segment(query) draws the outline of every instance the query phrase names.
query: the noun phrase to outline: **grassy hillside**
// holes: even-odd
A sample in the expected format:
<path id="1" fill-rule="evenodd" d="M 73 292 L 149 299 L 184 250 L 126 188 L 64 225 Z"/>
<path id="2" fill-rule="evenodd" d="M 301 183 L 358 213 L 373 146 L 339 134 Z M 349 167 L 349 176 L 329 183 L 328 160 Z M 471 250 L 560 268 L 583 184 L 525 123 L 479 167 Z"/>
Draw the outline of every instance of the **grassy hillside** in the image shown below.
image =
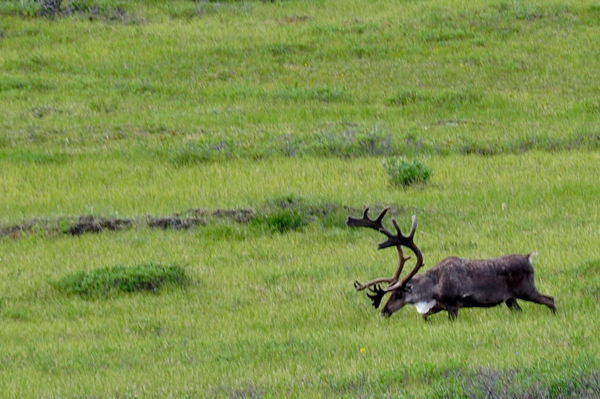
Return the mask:
<path id="1" fill-rule="evenodd" d="M 44 19 L 29 17 L 20 1 L 12 0 L 2 6 L 6 15 L 0 23 L 2 53 L 0 57 L 0 106 L 3 110 L 1 145 L 6 155 L 29 159 L 22 148 L 35 152 L 68 154 L 116 150 L 128 153 L 144 150 L 168 157 L 185 145 L 194 152 L 216 152 L 224 156 L 335 152 L 326 145 L 370 138 L 375 153 L 408 152 L 519 152 L 530 149 L 599 148 L 597 123 L 600 56 L 600 8 L 596 2 L 454 1 L 403 2 L 391 1 L 329 1 L 235 2 L 65 1 L 63 5 L 71 17 Z"/>
<path id="2" fill-rule="evenodd" d="M 42 17 L 39 2 L 8 0 L 0 3 L 0 398 L 64 398 L 330 398 L 600 398 L 600 341 L 596 332 L 600 317 L 599 128 L 600 6 L 597 1 L 306 1 L 238 2 L 63 0 L 60 12 Z M 397 262 L 394 250 L 377 251 L 378 233 L 347 228 L 343 221 L 369 205 L 376 212 L 386 205 L 405 229 L 414 213 L 420 222 L 415 240 L 425 255 L 425 270 L 450 255 L 481 259 L 508 253 L 540 252 L 534 261 L 538 289 L 556 299 L 558 313 L 554 316 L 545 307 L 521 301 L 522 313 L 513 313 L 505 307 L 461 310 L 457 321 L 438 313 L 426 323 L 411 306 L 383 320 L 351 283 L 391 274 Z M 382 161 L 401 155 L 417 157 L 433 171 L 427 183 L 404 188 L 391 185 Z"/>
<path id="3" fill-rule="evenodd" d="M 270 184 L 263 183 L 264 174 L 274 169 L 271 162 L 257 162 L 232 174 L 238 163 L 211 164 L 211 176 L 229 176 L 219 190 L 207 188 L 196 168 L 179 169 L 177 178 L 188 182 L 181 193 L 206 193 L 188 202 L 208 207 L 212 204 L 266 203 L 284 191 L 318 209 L 331 209 L 329 216 L 315 216 L 310 224 L 281 233 L 260 224 L 224 220 L 185 230 L 132 227 L 121 231 L 77 236 L 37 233 L 2 239 L 2 379 L 2 392 L 8 397 L 165 397 L 453 397 L 500 376 L 498 387 L 550 392 L 555 396 L 585 388 L 599 366 L 596 327 L 598 316 L 598 237 L 596 199 L 600 194 L 596 179 L 599 154 L 531 154 L 527 156 L 502 156 L 494 159 L 455 156 L 430 160 L 436 175 L 425 189 L 397 189 L 386 185 L 377 160 L 285 160 Z M 425 323 L 411 307 L 388 319 L 381 319 L 363 294 L 354 293 L 351 281 L 390 274 L 394 266 L 394 251 L 376 252 L 377 233 L 344 228 L 343 217 L 358 210 L 337 209 L 330 204 L 375 204 L 383 198 L 394 207 L 400 224 L 407 226 L 412 212 L 419 214 L 418 241 L 429 267 L 451 253 L 473 258 L 536 251 L 537 285 L 542 292 L 555 296 L 559 310 L 557 316 L 538 305 L 522 302 L 522 314 L 511 313 L 506 307 L 462 310 L 457 321 L 451 322 L 441 313 Z M 91 300 L 62 294 L 48 284 L 72 273 L 122 265 L 131 266 L 147 263 L 183 266 L 193 281 L 186 289 L 169 288 L 156 294 L 133 294 Z M 144 199 L 144 206 L 159 209 L 162 203 L 178 206 L 173 194 L 147 185 L 148 181 L 128 178 L 130 184 L 119 189 L 120 199 L 107 187 L 103 196 L 82 186 L 78 200 L 67 198 L 56 209 L 77 211 L 78 203 L 93 204 L 102 210 L 133 207 L 126 197 Z M 67 175 L 62 166 L 52 166 L 48 174 Z M 41 213 L 51 205 L 37 204 Z"/>

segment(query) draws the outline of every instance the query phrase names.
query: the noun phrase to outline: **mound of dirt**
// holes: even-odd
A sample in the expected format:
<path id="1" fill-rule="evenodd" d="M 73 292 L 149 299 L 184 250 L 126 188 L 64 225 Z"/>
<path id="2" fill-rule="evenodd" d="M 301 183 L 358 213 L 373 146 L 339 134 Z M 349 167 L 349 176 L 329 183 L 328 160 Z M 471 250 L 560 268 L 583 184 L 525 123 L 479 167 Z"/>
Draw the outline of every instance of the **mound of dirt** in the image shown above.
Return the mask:
<path id="1" fill-rule="evenodd" d="M 188 229 L 194 227 L 206 225 L 207 223 L 204 219 L 196 218 L 169 217 L 161 217 L 157 218 L 149 217 L 147 220 L 147 225 L 152 228 L 183 230 Z"/>
<path id="2" fill-rule="evenodd" d="M 132 224 L 132 220 L 122 219 L 112 219 L 98 218 L 91 216 L 81 216 L 75 225 L 65 230 L 64 233 L 76 236 L 85 233 L 99 233 L 104 230 L 115 231 L 130 227 Z"/>
<path id="3" fill-rule="evenodd" d="M 255 217 L 256 217 L 256 212 L 250 209 L 218 209 L 212 213 L 213 217 L 222 218 L 233 220 L 239 223 L 247 223 Z"/>
<path id="4" fill-rule="evenodd" d="M 295 217 L 305 216 L 308 224 L 318 218 L 325 224 L 329 226 L 343 225 L 346 215 L 359 215 L 362 209 L 331 203 L 317 203 L 300 198 L 288 197 L 280 197 L 266 202 L 256 210 L 245 208 L 212 210 L 195 208 L 169 216 L 159 216 L 149 215 L 137 218 L 106 218 L 89 215 L 85 215 L 77 217 L 62 217 L 55 219 L 43 218 L 25 219 L 22 223 L 0 228 L 0 238 L 4 237 L 19 238 L 25 235 L 33 234 L 64 235 L 77 236 L 89 233 L 99 233 L 107 231 L 119 231 L 132 228 L 143 228 L 185 230 L 222 222 L 227 220 L 242 224 L 246 224 L 254 220 L 274 220 L 278 223 L 289 214 Z M 417 213 L 415 208 L 408 209 L 401 206 L 394 206 L 389 213 L 394 216 L 410 212 Z M 385 206 L 380 204 L 374 204 L 372 209 L 379 209 Z"/>

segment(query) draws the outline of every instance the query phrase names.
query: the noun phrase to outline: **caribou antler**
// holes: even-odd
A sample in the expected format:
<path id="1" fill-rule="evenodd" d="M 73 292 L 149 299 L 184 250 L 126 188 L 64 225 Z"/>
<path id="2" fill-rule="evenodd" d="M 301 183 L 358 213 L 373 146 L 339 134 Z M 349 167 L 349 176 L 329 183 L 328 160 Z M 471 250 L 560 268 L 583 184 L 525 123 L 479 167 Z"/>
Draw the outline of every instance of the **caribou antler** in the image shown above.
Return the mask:
<path id="1" fill-rule="evenodd" d="M 381 301 L 386 293 L 385 291 L 381 289 L 379 285 L 374 285 L 374 287 L 373 288 L 369 288 L 369 291 L 373 293 L 371 294 L 366 293 L 368 294 L 366 295 L 371 299 L 372 303 L 372 306 L 377 309 L 380 305 Z"/>
<path id="2" fill-rule="evenodd" d="M 395 273 L 392 277 L 388 278 L 384 277 L 375 279 L 368 282 L 362 285 L 357 279 L 354 283 L 355 289 L 359 291 L 363 290 L 371 286 L 382 283 L 388 283 L 388 286 L 395 284 L 398 280 L 401 273 L 403 269 L 404 264 L 411 256 L 405 257 L 404 256 L 401 246 L 397 246 L 399 257 L 399 263 Z"/>
<path id="3" fill-rule="evenodd" d="M 384 208 L 376 219 L 370 219 L 368 215 L 369 209 L 368 207 L 364 209 L 362 218 L 356 218 L 348 216 L 346 223 L 348 226 L 355 227 L 367 227 L 383 232 L 387 235 L 391 233 L 383 226 L 382 222 L 383 218 L 390 208 L 386 207 Z M 399 275 L 403 265 L 403 255 L 399 246 L 400 254 L 400 262 L 397 273 L 395 274 L 396 278 L 393 277 L 389 278 L 380 278 L 372 280 L 365 284 L 361 284 L 357 279 L 354 284 L 356 290 L 359 291 L 363 290 L 371 286 L 382 283 L 388 283 L 388 286 L 395 283 L 398 279 L 397 275 Z M 378 291 L 371 291 L 375 293 Z M 380 298 L 378 302 L 382 299 Z"/>
<path id="4" fill-rule="evenodd" d="M 418 271 L 423 265 L 423 256 L 420 250 L 414 243 L 413 238 L 416 231 L 417 223 L 416 214 L 412 218 L 412 225 L 411 230 L 408 236 L 402 235 L 401 231 L 395 219 L 391 219 L 397 232 L 395 235 L 385 228 L 382 224 L 382 220 L 390 207 L 385 207 L 375 220 L 368 218 L 369 207 L 364 209 L 362 218 L 347 217 L 346 225 L 353 227 L 368 227 L 377 230 L 385 235 L 389 238 L 378 245 L 378 249 L 382 249 L 394 246 L 396 247 L 399 255 L 399 264 L 393 276 L 389 278 L 378 278 L 363 284 L 357 281 L 354 282 L 354 287 L 358 292 L 367 288 L 374 294 L 366 294 L 371 298 L 374 307 L 378 307 L 385 293 L 400 288 L 410 280 Z M 410 257 L 404 257 L 402 245 L 412 250 L 418 258 L 415 267 L 402 281 L 398 281 L 405 263 Z M 379 284 L 388 282 L 388 286 L 382 289 Z M 373 289 L 368 287 L 374 286 Z"/>
<path id="5" fill-rule="evenodd" d="M 346 223 L 346 225 L 353 227 L 368 227 L 376 230 L 381 232 L 381 229 L 385 229 L 381 222 L 383 218 L 390 208 L 391 207 L 385 207 L 381 212 L 377 218 L 373 220 L 368 217 L 369 208 L 368 207 L 364 209 L 362 218 L 356 218 L 348 216 Z"/>
<path id="6" fill-rule="evenodd" d="M 356 280 L 354 284 L 356 290 L 359 291 L 369 288 L 369 291 L 373 294 L 366 294 L 371 299 L 373 307 L 378 308 L 385 294 L 390 290 L 387 289 L 397 283 L 405 262 L 411 257 L 404 257 L 403 251 L 400 245 L 397 248 L 399 255 L 399 264 L 395 273 L 391 278 L 381 278 L 375 279 L 364 284 L 362 284 Z M 387 281 L 388 286 L 382 290 L 379 284 Z"/>
<path id="7" fill-rule="evenodd" d="M 424 265 L 424 261 L 422 253 L 413 240 L 417 225 L 417 219 L 416 215 L 412 215 L 412 223 L 411 230 L 408 236 L 402 235 L 401 231 L 395 219 L 392 220 L 394 226 L 397 232 L 396 236 L 388 232 L 390 231 L 379 230 L 388 237 L 388 240 L 383 243 L 378 245 L 378 250 L 392 246 L 398 246 L 396 247 L 404 246 L 410 249 L 416 255 L 417 259 L 416 263 L 413 269 L 402 281 L 391 284 L 383 290 L 387 292 L 400 288 L 408 282 L 419 270 Z"/>

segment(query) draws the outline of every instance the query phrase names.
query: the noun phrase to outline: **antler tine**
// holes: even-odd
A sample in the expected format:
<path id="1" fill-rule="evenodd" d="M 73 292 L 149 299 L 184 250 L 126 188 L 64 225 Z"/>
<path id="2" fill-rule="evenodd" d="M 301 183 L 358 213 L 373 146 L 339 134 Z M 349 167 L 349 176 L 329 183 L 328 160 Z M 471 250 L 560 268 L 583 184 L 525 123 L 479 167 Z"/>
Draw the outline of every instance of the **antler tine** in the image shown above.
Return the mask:
<path id="1" fill-rule="evenodd" d="M 414 215 L 412 217 L 412 223 L 411 230 L 409 234 L 408 238 L 411 239 L 413 238 L 416 231 L 417 225 L 417 217 L 418 216 Z"/>
<path id="2" fill-rule="evenodd" d="M 368 215 L 370 208 L 368 207 L 366 207 L 363 212 L 362 220 L 363 219 L 369 219 L 368 216 Z M 350 217 L 349 218 L 350 220 Z"/>
<path id="3" fill-rule="evenodd" d="M 349 216 L 347 217 L 346 225 L 353 227 L 368 227 L 379 231 L 379 230 L 383 228 L 382 221 L 385 215 L 391 207 L 385 207 L 381 212 L 377 218 L 373 220 L 368 217 L 369 208 L 368 207 L 364 209 L 362 218 L 356 218 Z"/>
<path id="4" fill-rule="evenodd" d="M 360 283 L 357 279 L 356 281 L 355 279 L 354 286 L 357 291 L 361 291 L 373 285 L 379 284 L 382 283 L 388 283 L 388 286 L 393 283 L 397 282 L 397 277 L 394 281 L 393 278 L 379 278 L 372 280 L 364 284 Z"/>
<path id="5" fill-rule="evenodd" d="M 399 258 L 399 263 L 396 271 L 393 277 L 392 276 L 392 281 L 390 285 L 398 281 L 400 275 L 403 269 L 405 262 L 411 258 L 411 256 L 409 256 L 405 257 L 401 246 L 399 245 L 396 247 L 398 252 Z"/>
<path id="6" fill-rule="evenodd" d="M 367 296 L 371 299 L 372 303 L 372 306 L 377 309 L 380 305 L 381 301 L 386 293 L 385 290 L 381 289 L 379 285 L 375 285 L 373 288 L 369 288 L 369 290 L 372 294 L 367 293 Z"/>
<path id="7" fill-rule="evenodd" d="M 416 231 L 417 224 L 417 220 L 416 215 L 413 215 L 412 220 L 412 225 L 411 230 L 408 236 L 403 235 L 400 228 L 397 223 L 395 219 L 392 219 L 392 222 L 397 232 L 396 236 L 385 229 L 380 229 L 379 231 L 386 235 L 389 238 L 385 242 L 378 244 L 378 249 L 382 249 L 394 246 L 404 245 L 412 249 L 409 244 L 413 242 L 413 238 Z"/>
<path id="8" fill-rule="evenodd" d="M 388 211 L 389 211 L 390 207 L 388 206 L 386 207 L 384 207 L 380 213 L 380 215 L 376 218 L 376 222 L 381 225 L 383 218 Z"/>

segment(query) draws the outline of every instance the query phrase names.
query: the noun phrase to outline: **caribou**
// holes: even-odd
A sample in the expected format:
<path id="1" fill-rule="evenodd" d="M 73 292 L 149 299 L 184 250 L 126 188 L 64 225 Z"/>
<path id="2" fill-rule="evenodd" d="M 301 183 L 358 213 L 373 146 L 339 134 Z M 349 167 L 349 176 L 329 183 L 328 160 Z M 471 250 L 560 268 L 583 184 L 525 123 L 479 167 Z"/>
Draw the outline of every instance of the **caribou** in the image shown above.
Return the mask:
<path id="1" fill-rule="evenodd" d="M 357 291 L 368 289 L 367 295 L 371 300 L 373 306 L 377 309 L 386 293 L 391 294 L 381 312 L 381 316 L 388 317 L 408 304 L 413 304 L 426 321 L 430 315 L 447 310 L 450 319 L 458 318 L 458 309 L 472 307 L 492 307 L 504 303 L 512 310 L 521 311 L 517 299 L 545 305 L 556 314 L 556 308 L 553 297 L 541 294 L 535 287 L 532 258 L 536 253 L 524 255 L 511 254 L 491 259 L 473 260 L 456 257 L 446 258 L 432 268 L 417 276 L 418 271 L 424 266 L 423 254 L 414 242 L 417 223 L 416 215 L 412 215 L 412 226 L 409 234 L 405 237 L 394 218 L 392 222 L 397 234 L 393 234 L 383 226 L 382 221 L 390 207 L 385 207 L 375 220 L 368 217 L 369 208 L 364 209 L 362 218 L 347 217 L 346 225 L 353 227 L 367 227 L 378 231 L 386 236 L 387 240 L 377 245 L 379 249 L 396 247 L 399 258 L 398 266 L 393 276 L 374 279 L 364 284 L 356 280 L 353 285 Z M 402 247 L 410 249 L 416 257 L 415 267 L 400 281 L 400 275 L 406 262 L 411 256 L 405 256 Z M 383 283 L 388 284 L 382 288 Z"/>

